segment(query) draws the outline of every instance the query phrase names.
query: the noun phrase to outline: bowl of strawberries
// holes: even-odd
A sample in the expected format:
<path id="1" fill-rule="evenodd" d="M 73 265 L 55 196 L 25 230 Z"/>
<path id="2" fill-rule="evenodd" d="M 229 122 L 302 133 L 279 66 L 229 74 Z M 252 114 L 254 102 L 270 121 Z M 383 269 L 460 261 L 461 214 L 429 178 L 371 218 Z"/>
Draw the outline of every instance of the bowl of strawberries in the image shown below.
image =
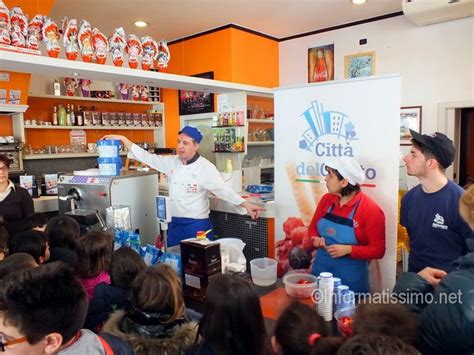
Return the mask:
<path id="1" fill-rule="evenodd" d="M 285 286 L 285 290 L 288 295 L 294 298 L 309 298 L 316 289 L 317 287 L 317 277 L 311 274 L 305 273 L 287 273 L 283 279 L 283 282 Z"/>

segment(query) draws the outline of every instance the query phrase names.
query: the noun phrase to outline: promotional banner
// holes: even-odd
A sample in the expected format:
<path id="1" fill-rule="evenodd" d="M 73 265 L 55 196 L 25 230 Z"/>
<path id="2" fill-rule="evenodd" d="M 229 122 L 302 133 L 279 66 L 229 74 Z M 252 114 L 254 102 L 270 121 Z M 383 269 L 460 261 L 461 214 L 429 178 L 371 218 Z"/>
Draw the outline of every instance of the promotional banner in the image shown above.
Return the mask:
<path id="1" fill-rule="evenodd" d="M 366 179 L 361 189 L 382 208 L 386 219 L 386 250 L 384 258 L 370 263 L 370 285 L 373 292 L 393 287 L 395 281 L 396 259 L 396 238 L 398 211 L 399 133 L 401 89 L 400 76 L 373 76 L 372 77 L 328 82 L 297 87 L 280 88 L 275 90 L 275 181 L 276 219 L 275 223 L 276 257 L 279 261 L 279 272 L 288 271 L 288 258 L 295 246 L 310 251 L 312 244 L 307 229 L 320 199 L 327 191 L 324 179 L 326 175 L 325 162 L 329 159 L 335 159 L 345 156 L 355 158 L 362 166 Z"/>

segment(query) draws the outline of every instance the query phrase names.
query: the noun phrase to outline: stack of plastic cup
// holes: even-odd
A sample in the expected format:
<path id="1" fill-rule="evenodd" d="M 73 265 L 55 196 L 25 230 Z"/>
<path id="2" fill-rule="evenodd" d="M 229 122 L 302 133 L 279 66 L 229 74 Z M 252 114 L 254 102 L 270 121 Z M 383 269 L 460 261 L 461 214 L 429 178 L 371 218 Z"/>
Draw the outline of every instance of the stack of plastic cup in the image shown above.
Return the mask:
<path id="1" fill-rule="evenodd" d="M 334 279 L 333 300 L 333 312 L 335 312 L 338 301 L 337 296 L 337 287 L 341 285 L 342 283 L 340 278 L 335 277 L 332 279 Z"/>
<path id="2" fill-rule="evenodd" d="M 319 288 L 319 292 L 318 313 L 323 317 L 325 321 L 331 321 L 333 316 L 333 297 L 334 283 L 334 279 L 332 274 L 328 272 L 321 272 L 320 275 Z"/>
<path id="3" fill-rule="evenodd" d="M 122 161 L 119 154 L 121 141 L 117 140 L 100 140 L 96 142 L 99 154 L 98 161 L 100 175 L 119 176 L 120 172 Z"/>
<path id="4" fill-rule="evenodd" d="M 355 295 L 353 291 L 349 290 L 349 287 L 345 285 L 342 285 L 337 287 L 336 298 L 337 302 L 336 306 L 336 310 L 339 310 L 345 308 L 350 308 L 355 306 Z"/>

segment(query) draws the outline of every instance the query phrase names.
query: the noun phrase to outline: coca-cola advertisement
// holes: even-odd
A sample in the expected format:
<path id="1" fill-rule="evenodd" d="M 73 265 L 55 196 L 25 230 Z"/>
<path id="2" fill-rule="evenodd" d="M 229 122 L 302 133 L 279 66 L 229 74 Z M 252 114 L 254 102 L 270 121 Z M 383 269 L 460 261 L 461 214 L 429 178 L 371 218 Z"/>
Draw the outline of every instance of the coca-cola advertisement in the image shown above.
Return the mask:
<path id="1" fill-rule="evenodd" d="M 334 80 L 334 44 L 320 46 L 308 49 L 308 82 L 310 83 L 327 81 Z"/>

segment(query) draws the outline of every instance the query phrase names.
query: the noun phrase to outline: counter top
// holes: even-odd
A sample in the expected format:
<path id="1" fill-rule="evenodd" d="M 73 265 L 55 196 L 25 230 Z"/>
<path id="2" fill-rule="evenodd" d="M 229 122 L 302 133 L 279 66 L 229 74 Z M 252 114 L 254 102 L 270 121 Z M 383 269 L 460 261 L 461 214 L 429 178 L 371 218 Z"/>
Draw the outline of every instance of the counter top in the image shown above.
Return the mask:
<path id="1" fill-rule="evenodd" d="M 210 209 L 216 211 L 238 214 L 244 215 L 248 212 L 242 207 L 236 206 L 226 201 L 224 201 L 213 195 L 209 195 L 210 205 Z M 261 215 L 262 218 L 274 218 L 275 216 L 274 201 L 263 202 L 259 197 L 249 196 L 248 192 L 244 192 L 239 194 L 247 201 L 258 206 L 264 207 L 266 210 Z M 248 196 L 247 198 L 244 196 Z"/>
<path id="2" fill-rule="evenodd" d="M 58 196 L 54 195 L 55 196 L 49 196 L 45 195 L 38 198 L 33 198 L 34 208 L 35 212 L 39 212 L 43 213 L 48 212 L 53 212 L 58 211 Z"/>

